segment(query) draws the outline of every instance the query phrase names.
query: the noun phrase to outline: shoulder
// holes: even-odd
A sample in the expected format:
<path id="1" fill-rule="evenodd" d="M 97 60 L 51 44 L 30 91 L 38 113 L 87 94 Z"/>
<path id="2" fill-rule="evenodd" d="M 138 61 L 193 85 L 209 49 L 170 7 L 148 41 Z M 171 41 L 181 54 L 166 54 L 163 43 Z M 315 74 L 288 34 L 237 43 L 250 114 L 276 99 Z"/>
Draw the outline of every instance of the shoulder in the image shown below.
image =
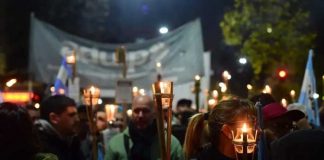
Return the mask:
<path id="1" fill-rule="evenodd" d="M 115 135 L 111 138 L 111 139 L 108 144 L 111 145 L 120 145 L 120 143 L 123 143 L 125 134 L 123 133 L 119 133 Z M 126 136 L 128 137 L 127 134 Z"/>
<path id="2" fill-rule="evenodd" d="M 181 160 L 185 158 L 184 157 L 182 147 L 179 141 L 175 136 L 171 135 L 171 154 L 172 158 L 171 159 Z"/>
<path id="3" fill-rule="evenodd" d="M 124 131 L 113 136 L 109 142 L 108 143 L 108 147 L 113 148 L 120 148 L 120 146 L 124 146 L 124 141 L 126 136 L 127 139 L 130 139 L 129 134 L 128 128 L 127 127 Z"/>
<path id="4" fill-rule="evenodd" d="M 306 130 L 301 130 L 293 132 L 282 137 L 276 141 L 274 142 L 276 143 L 283 144 L 287 144 L 288 141 L 290 143 L 288 144 L 297 143 L 309 143 L 307 142 L 322 143 L 322 141 L 324 145 L 324 130 L 320 129 L 308 129 Z"/>
<path id="5" fill-rule="evenodd" d="M 324 131 L 319 129 L 310 129 L 308 130 L 304 130 L 296 131 L 287 135 L 284 136 L 279 139 L 275 140 L 271 145 L 271 154 L 274 160 L 275 159 L 280 159 L 280 158 L 289 156 L 290 157 L 295 157 L 295 159 L 304 159 L 301 157 L 307 157 L 307 159 L 323 159 L 324 157 L 324 152 L 322 152 L 322 151 L 324 147 Z"/>
<path id="6" fill-rule="evenodd" d="M 35 156 L 35 160 L 58 160 L 58 157 L 55 155 L 51 153 L 37 153 Z"/>
<path id="7" fill-rule="evenodd" d="M 197 155 L 198 160 L 210 160 L 212 156 L 212 159 L 225 160 L 233 160 L 230 158 L 225 156 L 221 153 L 218 151 L 216 147 L 209 143 L 205 145 L 203 145 L 201 150 Z"/>
<path id="8" fill-rule="evenodd" d="M 180 145 L 181 147 L 181 145 L 178 139 L 173 135 L 171 135 L 171 145 L 175 145 L 176 146 Z"/>

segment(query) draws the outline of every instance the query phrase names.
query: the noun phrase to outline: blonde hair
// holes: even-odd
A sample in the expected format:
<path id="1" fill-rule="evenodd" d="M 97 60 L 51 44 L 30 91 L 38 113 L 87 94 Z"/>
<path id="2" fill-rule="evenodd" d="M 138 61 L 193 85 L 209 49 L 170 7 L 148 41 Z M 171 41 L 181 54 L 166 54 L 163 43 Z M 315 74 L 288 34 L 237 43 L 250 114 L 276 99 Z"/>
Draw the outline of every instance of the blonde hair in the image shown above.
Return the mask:
<path id="1" fill-rule="evenodd" d="M 197 113 L 190 118 L 187 128 L 185 138 L 184 145 L 183 147 L 185 159 L 189 159 L 198 153 L 199 151 L 202 147 L 208 140 L 208 123 L 206 118 L 205 117 L 207 113 Z"/>

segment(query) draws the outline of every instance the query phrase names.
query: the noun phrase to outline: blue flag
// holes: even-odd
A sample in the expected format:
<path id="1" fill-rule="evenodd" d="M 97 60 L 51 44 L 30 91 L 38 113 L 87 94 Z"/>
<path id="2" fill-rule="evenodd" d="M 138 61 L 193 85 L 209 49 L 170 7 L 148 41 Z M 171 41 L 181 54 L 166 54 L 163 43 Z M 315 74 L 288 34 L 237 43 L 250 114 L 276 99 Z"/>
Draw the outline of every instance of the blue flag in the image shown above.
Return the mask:
<path id="1" fill-rule="evenodd" d="M 306 106 L 306 111 L 308 118 L 309 123 L 313 124 L 314 126 L 319 127 L 320 125 L 319 115 L 319 111 L 317 99 L 314 98 L 314 94 L 316 93 L 316 82 L 314 73 L 313 68 L 312 60 L 313 52 L 311 49 L 309 52 L 308 59 L 305 71 L 303 82 L 301 90 L 298 101 L 298 103 L 300 103 Z"/>
<path id="2" fill-rule="evenodd" d="M 58 74 L 56 78 L 54 86 L 54 90 L 55 94 L 66 94 L 67 92 L 67 82 L 68 78 L 72 77 L 72 67 L 67 64 L 66 59 L 67 58 L 63 58 L 61 65 L 59 69 Z"/>

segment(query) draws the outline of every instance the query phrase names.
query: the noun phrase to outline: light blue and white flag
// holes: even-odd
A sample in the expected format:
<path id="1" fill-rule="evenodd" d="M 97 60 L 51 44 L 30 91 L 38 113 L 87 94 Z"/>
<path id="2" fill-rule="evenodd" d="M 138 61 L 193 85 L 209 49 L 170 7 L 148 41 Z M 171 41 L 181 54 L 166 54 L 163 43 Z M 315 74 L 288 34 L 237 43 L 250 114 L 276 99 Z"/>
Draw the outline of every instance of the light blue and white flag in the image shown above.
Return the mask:
<path id="1" fill-rule="evenodd" d="M 72 75 L 72 70 L 71 66 L 68 65 L 65 58 L 62 59 L 61 65 L 59 69 L 58 74 L 55 81 L 54 88 L 54 94 L 67 94 L 68 89 L 67 86 L 67 81 Z"/>
<path id="2" fill-rule="evenodd" d="M 316 81 L 314 73 L 313 68 L 312 60 L 313 52 L 311 49 L 309 52 L 308 59 L 305 71 L 303 82 L 301 90 L 299 97 L 298 102 L 306 106 L 306 112 L 308 117 L 308 121 L 317 127 L 321 126 L 320 125 L 319 116 L 319 112 L 318 103 L 316 98 L 314 98 L 314 94 L 316 93 Z"/>

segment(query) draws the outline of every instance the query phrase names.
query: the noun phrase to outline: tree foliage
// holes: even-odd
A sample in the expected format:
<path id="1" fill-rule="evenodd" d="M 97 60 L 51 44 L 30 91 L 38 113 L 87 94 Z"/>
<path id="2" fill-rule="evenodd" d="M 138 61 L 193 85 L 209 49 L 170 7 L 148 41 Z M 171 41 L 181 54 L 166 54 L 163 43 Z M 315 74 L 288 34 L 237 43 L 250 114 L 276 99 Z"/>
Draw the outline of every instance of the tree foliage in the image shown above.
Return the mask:
<path id="1" fill-rule="evenodd" d="M 302 77 L 304 73 L 304 69 L 307 58 L 308 50 L 311 48 L 316 36 L 311 30 L 309 22 L 309 13 L 305 8 L 305 2 L 301 0 L 234 0 L 234 4 L 233 9 L 226 12 L 223 19 L 220 24 L 221 29 L 222 29 L 225 42 L 228 45 L 237 47 L 240 53 L 247 56 L 249 58 L 255 74 L 254 80 L 259 81 L 263 76 L 268 77 L 273 77 L 278 67 L 283 67 L 288 69 L 290 77 Z"/>

